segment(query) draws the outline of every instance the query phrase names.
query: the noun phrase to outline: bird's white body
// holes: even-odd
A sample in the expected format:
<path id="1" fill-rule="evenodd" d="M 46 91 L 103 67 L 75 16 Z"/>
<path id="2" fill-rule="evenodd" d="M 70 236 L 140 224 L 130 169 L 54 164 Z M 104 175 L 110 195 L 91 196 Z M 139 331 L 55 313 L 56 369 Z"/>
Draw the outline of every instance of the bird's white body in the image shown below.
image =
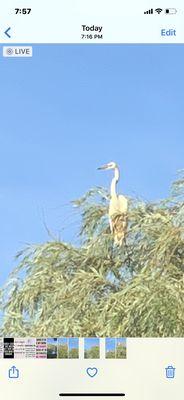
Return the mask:
<path id="1" fill-rule="evenodd" d="M 110 199 L 109 212 L 109 220 L 111 232 L 112 232 L 114 236 L 114 240 L 116 244 L 121 245 L 125 237 L 127 228 L 127 216 L 128 202 L 125 196 L 121 195 L 120 195 L 115 198 L 114 197 Z"/>
<path id="2" fill-rule="evenodd" d="M 109 218 L 110 228 L 112 233 L 114 237 L 114 242 L 118 245 L 122 245 L 124 239 L 126 234 L 127 226 L 127 219 L 128 201 L 126 197 L 122 195 L 118 195 L 116 191 L 117 182 L 119 181 L 119 175 L 120 177 L 119 169 L 116 163 L 112 162 L 110 163 L 109 163 L 105 166 L 104 166 L 99 169 L 114 169 L 114 176 L 111 182 L 110 195 L 111 195 L 110 199 L 109 210 Z"/>

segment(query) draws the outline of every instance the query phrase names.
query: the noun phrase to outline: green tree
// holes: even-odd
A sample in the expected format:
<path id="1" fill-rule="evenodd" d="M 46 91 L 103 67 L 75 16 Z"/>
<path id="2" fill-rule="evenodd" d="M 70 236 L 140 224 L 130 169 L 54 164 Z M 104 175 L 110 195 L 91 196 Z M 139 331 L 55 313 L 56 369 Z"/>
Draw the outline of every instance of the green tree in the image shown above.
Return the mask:
<path id="1" fill-rule="evenodd" d="M 109 359 L 115 359 L 116 357 L 115 351 L 107 351 L 106 354 L 106 358 Z"/>
<path id="2" fill-rule="evenodd" d="M 68 358 L 68 346 L 66 345 L 60 345 L 59 343 L 58 348 L 58 358 Z"/>
<path id="3" fill-rule="evenodd" d="M 79 358 L 79 352 L 77 348 L 73 348 L 69 350 L 69 357 L 70 359 L 74 358 L 75 359 Z"/>
<path id="4" fill-rule="evenodd" d="M 11 336 L 45 336 L 49 337 L 74 336 L 106 336 L 111 337 L 152 336 L 184 336 L 184 197 L 184 177 L 182 171 L 179 178 L 172 186 L 172 190 L 169 198 L 153 203 L 135 199 L 129 199 L 128 228 L 126 243 L 120 248 L 114 246 L 112 237 L 110 233 L 107 213 L 109 198 L 108 192 L 102 188 L 91 189 L 84 197 L 72 203 L 81 217 L 80 245 L 76 246 L 56 240 L 50 241 L 46 243 L 28 247 L 18 255 L 18 265 L 11 274 L 6 285 L 2 290 L 1 300 L 2 310 L 4 315 L 1 334 Z"/>
<path id="5" fill-rule="evenodd" d="M 123 344 L 119 344 L 116 349 L 116 358 L 118 358 L 122 359 L 126 358 L 126 348 Z"/>
<path id="6" fill-rule="evenodd" d="M 100 358 L 100 350 L 99 346 L 94 346 L 92 347 L 84 352 L 84 358 L 87 359 L 96 359 Z"/>

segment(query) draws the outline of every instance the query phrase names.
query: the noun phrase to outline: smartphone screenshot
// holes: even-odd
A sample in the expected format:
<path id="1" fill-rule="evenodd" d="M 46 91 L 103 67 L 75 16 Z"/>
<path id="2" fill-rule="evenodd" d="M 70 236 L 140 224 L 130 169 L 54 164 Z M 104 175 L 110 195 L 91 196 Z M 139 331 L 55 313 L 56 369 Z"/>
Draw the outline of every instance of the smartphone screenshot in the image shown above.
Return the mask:
<path id="1" fill-rule="evenodd" d="M 11 400 L 177 400 L 184 400 L 184 110 L 184 5 L 181 0 L 169 1 L 71 0 L 36 1 L 32 0 L 10 0 L 0 5 L 0 224 L 0 400 Z"/>

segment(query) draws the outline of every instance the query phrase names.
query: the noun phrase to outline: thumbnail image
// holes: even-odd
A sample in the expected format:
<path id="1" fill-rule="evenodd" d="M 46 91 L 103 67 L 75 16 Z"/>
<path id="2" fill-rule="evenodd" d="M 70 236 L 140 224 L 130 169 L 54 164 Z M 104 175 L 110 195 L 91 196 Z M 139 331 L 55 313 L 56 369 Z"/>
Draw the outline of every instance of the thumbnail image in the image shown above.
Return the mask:
<path id="1" fill-rule="evenodd" d="M 14 338 L 4 338 L 4 358 L 14 358 Z"/>
<path id="2" fill-rule="evenodd" d="M 48 338 L 47 341 L 47 358 L 57 358 L 57 352 L 58 348 L 57 343 L 57 338 Z"/>
<path id="3" fill-rule="evenodd" d="M 4 354 L 4 343 L 3 338 L 0 338 L 0 359 L 3 358 Z"/>
<path id="4" fill-rule="evenodd" d="M 47 338 L 61 338 L 58 342 L 58 358 L 78 358 L 77 342 L 62 338 L 90 338 L 85 340 L 85 358 L 99 358 L 100 351 L 97 338 L 138 337 L 184 337 L 184 314 L 183 310 L 184 288 L 183 216 L 184 202 L 184 165 L 183 102 L 184 84 L 183 73 L 184 55 L 183 46 L 137 45 L 35 45 L 34 57 L 29 61 L 23 58 L 16 60 L 1 57 L 0 96 L 1 123 L 0 128 L 2 153 L 0 159 L 1 181 L 0 204 L 1 238 L 0 248 L 0 336 L 8 338 L 32 337 Z M 125 356 L 126 348 L 122 342 L 107 341 L 106 358 Z M 47 339 L 36 339 L 36 358 L 47 358 Z M 4 344 L 4 353 L 6 358 L 14 357 L 14 342 L 8 339 Z M 16 346 L 16 357 L 25 356 L 24 343 L 17 341 Z M 48 342 L 48 357 L 56 357 L 55 342 Z M 21 112 L 21 124 L 15 124 L 15 120 Z M 34 346 L 29 348 L 31 353 L 35 351 Z M 12 90 L 16 83 L 19 90 Z"/>
<path id="5" fill-rule="evenodd" d="M 28 358 L 36 358 L 36 338 L 26 338 L 25 341 L 25 357 Z"/>
<path id="6" fill-rule="evenodd" d="M 116 338 L 116 358 L 123 359 L 127 357 L 126 348 L 127 350 L 126 342 L 126 338 Z"/>
<path id="7" fill-rule="evenodd" d="M 105 357 L 109 359 L 115 359 L 116 357 L 116 342 L 115 338 L 106 338 L 105 341 Z"/>
<path id="8" fill-rule="evenodd" d="M 78 359 L 79 357 L 79 339 L 77 338 L 69 338 L 68 341 L 68 348 L 69 346 L 68 353 L 68 358 Z"/>
<path id="9" fill-rule="evenodd" d="M 84 358 L 87 359 L 99 359 L 100 357 L 100 339 L 98 338 L 84 338 Z"/>
<path id="10" fill-rule="evenodd" d="M 41 359 L 43 359 L 47 358 L 47 339 L 45 338 L 37 338 L 36 341 L 36 358 Z"/>
<path id="11" fill-rule="evenodd" d="M 69 356 L 68 339 L 69 338 L 58 338 L 58 358 L 65 359 L 67 359 Z"/>
<path id="12" fill-rule="evenodd" d="M 26 347 L 25 349 L 26 339 L 24 338 L 14 338 L 14 358 L 17 359 L 22 359 L 26 357 Z"/>

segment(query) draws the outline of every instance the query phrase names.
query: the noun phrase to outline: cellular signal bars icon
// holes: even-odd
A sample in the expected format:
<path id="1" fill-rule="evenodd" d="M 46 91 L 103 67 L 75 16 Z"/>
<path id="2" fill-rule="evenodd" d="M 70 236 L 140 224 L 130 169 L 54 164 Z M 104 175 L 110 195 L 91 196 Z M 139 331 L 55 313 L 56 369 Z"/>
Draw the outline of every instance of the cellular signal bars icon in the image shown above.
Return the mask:
<path id="1" fill-rule="evenodd" d="M 153 14 L 153 9 L 154 8 L 150 9 L 144 12 L 144 14 Z"/>

